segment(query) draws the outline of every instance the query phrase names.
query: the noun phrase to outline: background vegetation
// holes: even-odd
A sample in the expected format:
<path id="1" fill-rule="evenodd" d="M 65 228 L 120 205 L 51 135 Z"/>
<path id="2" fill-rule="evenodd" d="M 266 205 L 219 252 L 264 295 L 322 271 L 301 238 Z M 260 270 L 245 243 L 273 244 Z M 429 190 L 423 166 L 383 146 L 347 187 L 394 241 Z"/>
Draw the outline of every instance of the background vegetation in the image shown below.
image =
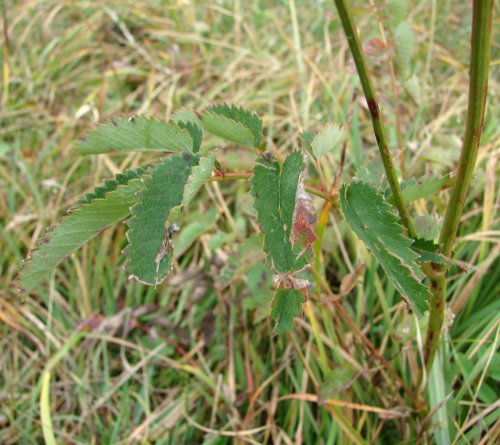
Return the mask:
<path id="1" fill-rule="evenodd" d="M 315 131 L 330 121 L 350 122 L 345 179 L 357 170 L 377 174 L 377 149 L 355 71 L 333 4 L 321 1 L 108 1 L 2 0 L 2 67 L 0 131 L 0 443 L 42 443 L 42 426 L 51 421 L 59 444 L 152 443 L 305 443 L 494 443 L 500 435 L 499 402 L 500 359 L 497 353 L 499 337 L 500 282 L 497 163 L 500 151 L 499 34 L 494 35 L 489 95 L 483 139 L 455 255 L 470 266 L 466 273 L 456 268 L 448 294 L 447 328 L 425 393 L 428 413 L 415 412 L 420 341 L 416 321 L 375 262 L 334 212 L 325 234 L 323 254 L 327 287 L 312 293 L 292 334 L 276 338 L 270 318 L 271 281 L 254 246 L 259 246 L 247 181 L 208 184 L 179 241 L 182 253 L 169 280 L 155 289 L 128 280 L 122 268 L 123 228 L 111 229 L 63 264 L 44 286 L 22 301 L 15 282 L 24 256 L 47 227 L 52 226 L 79 197 L 118 172 L 156 158 L 137 154 L 80 158 L 73 149 L 76 138 L 99 122 L 115 115 L 145 114 L 168 120 L 179 107 L 200 110 L 216 100 L 244 105 L 264 117 L 267 144 L 282 154 L 300 146 L 300 131 Z M 415 39 L 408 51 L 394 41 L 386 2 L 354 2 L 354 12 L 369 59 L 393 147 L 397 146 L 396 117 L 398 108 L 409 176 L 438 175 L 448 172 L 459 156 L 466 107 L 471 9 L 468 1 L 409 2 L 409 18 Z M 445 189 L 427 205 L 416 203 L 420 229 L 434 235 L 448 197 Z M 218 150 L 228 171 L 248 171 L 252 155 L 228 145 Z M 389 64 L 400 51 L 405 55 L 411 73 L 398 83 L 398 98 L 394 93 Z M 402 377 L 394 378 L 384 361 L 367 346 L 368 338 Z M 339 161 L 337 152 L 321 164 L 330 177 Z M 44 368 L 53 375 L 50 389 L 43 386 Z M 495 5 L 494 29 L 500 25 L 499 6 Z M 242 247 L 234 247 L 244 234 L 251 237 Z M 82 341 L 74 335 L 82 326 L 87 334 Z"/>

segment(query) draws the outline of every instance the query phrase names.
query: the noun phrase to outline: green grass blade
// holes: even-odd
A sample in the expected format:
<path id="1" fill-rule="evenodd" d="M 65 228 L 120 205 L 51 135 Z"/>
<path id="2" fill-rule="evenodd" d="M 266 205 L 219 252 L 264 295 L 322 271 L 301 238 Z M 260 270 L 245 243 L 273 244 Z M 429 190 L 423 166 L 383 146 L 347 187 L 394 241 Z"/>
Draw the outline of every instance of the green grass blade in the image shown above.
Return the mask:
<path id="1" fill-rule="evenodd" d="M 50 371 L 44 371 L 42 378 L 42 382 L 40 398 L 40 405 L 41 425 L 46 445 L 58 445 L 54 435 L 54 429 L 50 409 L 50 378 L 51 376 Z"/>
<path id="2" fill-rule="evenodd" d="M 440 356 L 437 354 L 429 377 L 428 391 L 430 402 L 430 407 L 432 410 L 436 409 L 432 421 L 434 428 L 434 438 L 437 445 L 450 445 L 450 436 L 448 426 L 448 422 L 446 404 L 445 402 L 446 398 L 445 390 L 446 386 L 444 381 L 443 368 L 441 364 Z"/>

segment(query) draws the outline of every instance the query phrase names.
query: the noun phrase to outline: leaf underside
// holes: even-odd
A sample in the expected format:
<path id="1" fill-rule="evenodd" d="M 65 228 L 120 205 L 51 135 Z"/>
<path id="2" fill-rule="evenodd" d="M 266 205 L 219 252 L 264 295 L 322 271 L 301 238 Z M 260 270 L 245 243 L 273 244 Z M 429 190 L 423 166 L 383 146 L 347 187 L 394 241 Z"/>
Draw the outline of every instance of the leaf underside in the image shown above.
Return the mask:
<path id="1" fill-rule="evenodd" d="M 311 147 L 315 157 L 318 159 L 327 154 L 331 153 L 340 148 L 345 138 L 343 127 L 335 123 L 329 123 L 315 135 L 311 143 Z"/>
<path id="2" fill-rule="evenodd" d="M 224 104 L 220 104 L 209 107 L 202 115 L 203 125 L 207 131 L 222 138 L 236 143 L 243 146 L 257 148 L 262 140 L 262 122 L 256 114 L 242 108 Z"/>
<path id="3" fill-rule="evenodd" d="M 80 154 L 85 155 L 115 152 L 142 151 L 170 151 L 174 152 L 193 151 L 198 143 L 198 138 L 195 143 L 190 133 L 197 130 L 182 128 L 173 122 L 169 123 L 142 116 L 137 116 L 129 119 L 125 118 L 114 119 L 107 123 L 98 125 L 96 129 L 80 142 L 77 147 Z"/>
<path id="4" fill-rule="evenodd" d="M 129 171 L 122 175 L 117 175 L 116 180 L 106 181 L 105 186 L 96 188 L 94 192 L 87 194 L 78 207 L 73 209 L 49 235 L 48 239 L 39 245 L 25 265 L 20 277 L 21 285 L 24 291 L 29 292 L 33 290 L 41 280 L 48 279 L 52 271 L 66 258 L 107 227 L 123 220 L 130 214 L 130 207 L 137 201 L 136 194 L 143 186 L 140 177 L 144 172 L 143 168 L 133 171 Z"/>
<path id="5" fill-rule="evenodd" d="M 423 276 L 417 264 L 418 256 L 411 248 L 413 241 L 403 235 L 403 229 L 398 223 L 398 219 L 376 189 L 361 181 L 356 181 L 347 186 L 343 185 L 340 192 L 340 204 L 346 220 L 351 228 L 373 253 L 395 287 L 412 306 L 417 315 L 422 315 L 428 308 L 429 291 L 421 282 Z"/>
<path id="6" fill-rule="evenodd" d="M 294 220 L 294 213 L 300 176 L 304 167 L 302 152 L 295 152 L 287 156 L 282 166 L 273 156 L 270 161 L 262 157 L 257 160 L 253 170 L 252 185 L 251 193 L 254 199 L 254 205 L 257 211 L 257 218 L 264 235 L 264 248 L 271 262 L 273 269 L 279 273 L 293 272 L 302 269 L 308 262 L 308 250 L 304 250 L 302 245 L 292 245 L 291 237 Z"/>
<path id="7" fill-rule="evenodd" d="M 300 291 L 293 289 L 278 289 L 274 298 L 273 307 L 271 314 L 272 318 L 276 319 L 276 323 L 274 330 L 277 335 L 281 335 L 288 331 L 291 331 L 293 327 L 293 322 L 294 318 L 300 315 L 303 301 L 304 303 L 304 298 Z"/>
<path id="8" fill-rule="evenodd" d="M 127 235 L 129 241 L 128 252 L 129 261 L 128 269 L 132 277 L 143 283 L 154 285 L 161 283 L 169 271 L 172 257 L 172 249 L 166 237 L 166 229 L 165 224 L 172 209 L 180 206 L 182 202 L 185 184 L 190 176 L 193 166 L 197 165 L 199 160 L 198 156 L 185 152 L 181 156 L 177 155 L 171 157 L 156 166 L 149 175 L 144 177 L 144 187 L 138 199 L 138 203 L 132 210 L 132 217 L 126 222 L 129 228 Z"/>

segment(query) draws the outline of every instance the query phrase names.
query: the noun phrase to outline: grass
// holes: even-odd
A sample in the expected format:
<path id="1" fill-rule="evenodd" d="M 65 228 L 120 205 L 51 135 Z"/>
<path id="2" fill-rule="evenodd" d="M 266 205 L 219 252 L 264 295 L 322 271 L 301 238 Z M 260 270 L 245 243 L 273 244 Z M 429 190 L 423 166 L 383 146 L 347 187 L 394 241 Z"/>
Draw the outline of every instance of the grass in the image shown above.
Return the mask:
<path id="1" fill-rule="evenodd" d="M 360 94 L 351 102 L 360 87 L 333 4 L 318 1 L 262 2 L 175 2 L 2 0 L 2 80 L 0 122 L 0 442 L 6 444 L 67 443 L 76 444 L 281 443 L 286 444 L 495 443 L 500 435 L 498 398 L 500 293 L 498 160 L 500 141 L 498 65 L 500 61 L 499 39 L 494 40 L 485 130 L 456 248 L 456 258 L 471 264 L 467 273 L 453 268 L 448 290 L 447 327 L 424 393 L 428 413 L 417 413 L 414 404 L 425 320 L 418 325 L 368 252 L 349 231 L 335 208 L 324 233 L 324 285 L 311 296 L 292 334 L 279 339 L 271 334 L 269 280 L 251 279 L 262 257 L 242 253 L 233 243 L 244 233 L 255 234 L 246 180 L 210 183 L 191 215 L 182 254 L 169 280 L 155 290 L 127 280 L 123 265 L 123 226 L 110 230 L 66 261 L 34 294 L 21 302 L 15 281 L 26 253 L 81 195 L 117 172 L 145 162 L 139 155 L 79 158 L 74 151 L 75 139 L 96 122 L 117 114 L 146 114 L 168 119 L 178 107 L 202 109 L 215 100 L 243 104 L 264 116 L 267 144 L 284 153 L 299 145 L 299 131 L 318 129 L 329 121 L 345 122 L 352 111 L 344 180 L 378 155 L 368 113 Z M 410 14 L 418 43 L 413 57 L 420 93 L 412 97 L 400 87 L 400 114 L 409 176 L 446 174 L 457 161 L 464 125 L 470 21 L 469 2 L 410 2 Z M 378 49 L 369 58 L 392 148 L 397 144 L 395 103 L 385 49 Z M 366 2 L 356 2 L 354 12 L 363 43 L 380 37 L 379 22 Z M 218 149 L 225 169 L 248 172 L 250 156 L 229 146 Z M 444 190 L 427 207 L 419 201 L 414 210 L 431 231 L 436 224 L 423 215 L 444 212 L 448 197 Z M 327 180 L 335 173 L 337 158 L 321 165 Z M 500 24 L 499 7 L 495 5 L 494 29 Z"/>

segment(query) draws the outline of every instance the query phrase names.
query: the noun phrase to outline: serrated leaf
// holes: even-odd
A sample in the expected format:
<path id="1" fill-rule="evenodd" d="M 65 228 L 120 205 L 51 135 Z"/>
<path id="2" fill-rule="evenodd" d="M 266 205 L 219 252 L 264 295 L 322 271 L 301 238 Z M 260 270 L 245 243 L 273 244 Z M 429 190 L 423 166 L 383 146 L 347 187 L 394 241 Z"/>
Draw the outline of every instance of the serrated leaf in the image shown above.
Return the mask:
<path id="1" fill-rule="evenodd" d="M 171 119 L 176 123 L 182 122 L 187 123 L 189 122 L 199 126 L 200 128 L 202 124 L 200 120 L 197 116 L 195 112 L 189 109 L 183 108 L 178 110 L 173 114 L 173 115 Z"/>
<path id="2" fill-rule="evenodd" d="M 193 122 L 189 121 L 185 122 L 182 121 L 178 121 L 177 124 L 180 128 L 187 130 L 192 138 L 193 142 L 193 146 L 192 148 L 195 153 L 199 151 L 200 149 L 203 135 L 201 126 Z"/>
<path id="3" fill-rule="evenodd" d="M 282 166 L 272 155 L 268 159 L 261 157 L 257 160 L 253 170 L 252 185 L 251 193 L 254 198 L 254 205 L 257 211 L 257 218 L 264 234 L 264 248 L 273 267 L 279 273 L 293 272 L 302 269 L 308 262 L 309 252 L 302 243 L 292 245 L 292 236 L 297 199 L 300 177 L 304 167 L 302 152 L 295 152 L 287 156 Z"/>
<path id="4" fill-rule="evenodd" d="M 444 264 L 444 257 L 438 253 L 440 247 L 439 244 L 434 243 L 434 241 L 421 238 L 417 238 L 412 246 L 412 249 L 419 254 L 418 260 L 422 262 L 433 262 L 441 264 Z"/>
<path id="5" fill-rule="evenodd" d="M 327 154 L 332 152 L 340 147 L 343 142 L 345 138 L 345 133 L 343 128 L 339 125 L 335 123 L 330 123 L 321 130 L 316 134 L 311 144 L 312 149 L 314 156 L 318 159 Z"/>
<path id="6" fill-rule="evenodd" d="M 171 240 L 166 237 L 167 228 L 165 224 L 170 214 L 171 210 L 181 205 L 184 191 L 184 187 L 191 173 L 193 166 L 197 165 L 199 158 L 195 155 L 185 152 L 181 156 L 177 155 L 171 157 L 154 167 L 150 174 L 144 177 L 144 187 L 140 194 L 137 205 L 132 208 L 132 217 L 126 222 L 129 228 L 127 235 L 129 241 L 128 252 L 129 260 L 128 269 L 132 277 L 143 283 L 155 285 L 161 283 L 169 271 L 172 255 Z"/>
<path id="7" fill-rule="evenodd" d="M 422 177 L 417 180 L 410 180 L 407 184 L 402 186 L 403 190 L 403 197 L 406 204 L 422 198 L 428 198 L 433 195 L 444 189 L 453 186 L 454 178 L 449 174 L 439 177 L 434 177 L 428 178 Z M 394 206 L 394 198 L 392 195 L 388 197 L 387 202 Z"/>
<path id="8" fill-rule="evenodd" d="M 115 179 L 105 180 L 104 186 L 99 186 L 95 188 L 93 192 L 87 193 L 84 198 L 78 201 L 78 206 L 86 204 L 91 204 L 95 199 L 104 198 L 106 194 L 116 189 L 118 185 L 122 185 L 126 184 L 133 179 L 136 179 L 142 176 L 146 173 L 146 170 L 140 167 L 135 170 L 129 170 L 123 173 L 120 173 L 116 175 Z"/>
<path id="9" fill-rule="evenodd" d="M 202 115 L 203 125 L 207 131 L 222 138 L 244 146 L 257 148 L 262 140 L 262 122 L 257 115 L 242 108 L 221 104 L 209 107 Z"/>
<path id="10" fill-rule="evenodd" d="M 198 165 L 194 166 L 191 171 L 191 174 L 185 186 L 182 201 L 182 206 L 187 207 L 194 197 L 203 186 L 212 176 L 212 172 L 215 162 L 215 155 L 211 152 L 209 155 L 200 159 Z"/>
<path id="11" fill-rule="evenodd" d="M 415 36 L 410 24 L 408 21 L 403 21 L 396 27 L 394 35 L 395 43 L 395 49 L 398 63 L 400 70 L 404 77 L 406 79 L 410 77 L 412 72 L 411 65 L 415 44 Z"/>
<path id="12" fill-rule="evenodd" d="M 428 308 L 429 291 L 421 282 L 423 276 L 417 264 L 418 255 L 411 248 L 413 241 L 403 235 L 403 229 L 398 223 L 398 219 L 380 194 L 371 186 L 360 181 L 356 181 L 347 186 L 343 185 L 340 192 L 340 204 L 346 220 L 350 227 L 372 252 L 397 290 L 410 302 L 414 310 L 418 315 L 422 315 Z"/>
<path id="13" fill-rule="evenodd" d="M 184 129 L 173 123 L 168 123 L 151 118 L 137 116 L 129 119 L 123 118 L 114 119 L 107 123 L 100 125 L 78 144 L 77 149 L 81 155 L 99 154 L 120 151 L 124 152 L 133 151 L 165 151 L 180 152 L 193 150 L 193 139 L 188 130 Z"/>
<path id="14" fill-rule="evenodd" d="M 273 331 L 278 335 L 281 335 L 288 331 L 291 331 L 293 327 L 293 322 L 294 318 L 300 315 L 303 301 L 304 303 L 304 298 L 300 291 L 293 289 L 278 289 L 274 298 L 272 311 L 270 316 L 277 321 Z"/>
<path id="15" fill-rule="evenodd" d="M 464 270 L 468 270 L 471 266 L 467 263 L 462 261 L 456 260 L 446 257 L 439 252 L 440 246 L 432 240 L 421 238 L 417 238 L 411 248 L 419 255 L 418 261 L 423 262 L 431 262 L 437 264 L 441 264 L 454 265 Z"/>
<path id="16" fill-rule="evenodd" d="M 52 271 L 66 258 L 107 227 L 123 220 L 130 214 L 130 207 L 137 201 L 136 194 L 143 186 L 140 177 L 145 171 L 141 169 L 134 171 L 127 172 L 115 181 L 108 181 L 105 187 L 100 187 L 98 192 L 87 195 L 78 208 L 73 209 L 50 234 L 48 240 L 42 244 L 32 253 L 32 257 L 28 260 L 21 274 L 21 287 L 29 293 L 43 279 L 47 279 Z"/>

